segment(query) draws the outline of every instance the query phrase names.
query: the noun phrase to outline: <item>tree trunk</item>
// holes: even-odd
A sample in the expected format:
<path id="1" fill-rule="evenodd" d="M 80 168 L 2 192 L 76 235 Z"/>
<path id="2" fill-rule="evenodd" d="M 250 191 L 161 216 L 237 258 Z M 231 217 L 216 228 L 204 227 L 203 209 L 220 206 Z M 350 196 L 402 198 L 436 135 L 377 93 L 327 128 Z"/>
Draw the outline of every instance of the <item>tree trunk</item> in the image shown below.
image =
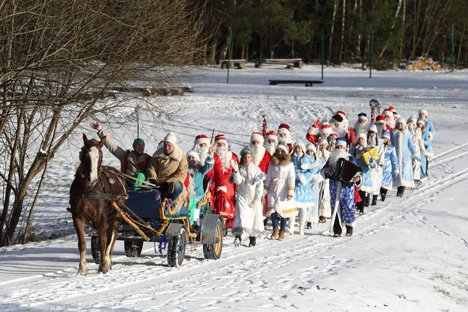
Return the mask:
<path id="1" fill-rule="evenodd" d="M 338 60 L 338 64 L 341 64 L 343 51 L 344 45 L 345 24 L 346 4 L 346 0 L 343 0 L 343 4 L 342 21 L 341 33 L 340 48 Z"/>
<path id="2" fill-rule="evenodd" d="M 328 52 L 327 63 L 327 67 L 330 65 L 332 49 L 332 44 L 334 32 L 334 26 L 337 10 L 338 4 L 338 0 L 334 0 L 334 7 L 333 11 L 331 28 L 330 35 L 329 47 Z"/>

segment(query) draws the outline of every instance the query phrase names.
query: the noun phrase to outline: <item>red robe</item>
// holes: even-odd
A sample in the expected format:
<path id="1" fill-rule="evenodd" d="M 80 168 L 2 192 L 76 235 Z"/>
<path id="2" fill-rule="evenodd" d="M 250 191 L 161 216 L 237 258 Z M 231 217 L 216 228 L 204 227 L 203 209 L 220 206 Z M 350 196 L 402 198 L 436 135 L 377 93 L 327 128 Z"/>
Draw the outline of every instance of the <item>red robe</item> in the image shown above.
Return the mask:
<path id="1" fill-rule="evenodd" d="M 222 165 L 220 157 L 215 152 L 214 157 L 215 164 L 212 169 L 205 176 L 205 180 L 212 178 L 210 189 L 212 195 L 212 209 L 214 214 L 220 214 L 225 218 L 227 227 L 232 228 L 233 221 L 236 209 L 235 208 L 236 202 L 235 195 L 236 189 L 231 176 L 233 172 L 233 170 L 231 166 L 225 170 Z M 238 156 L 233 152 L 231 159 L 238 163 Z M 227 191 L 218 190 L 218 186 L 223 188 Z"/>

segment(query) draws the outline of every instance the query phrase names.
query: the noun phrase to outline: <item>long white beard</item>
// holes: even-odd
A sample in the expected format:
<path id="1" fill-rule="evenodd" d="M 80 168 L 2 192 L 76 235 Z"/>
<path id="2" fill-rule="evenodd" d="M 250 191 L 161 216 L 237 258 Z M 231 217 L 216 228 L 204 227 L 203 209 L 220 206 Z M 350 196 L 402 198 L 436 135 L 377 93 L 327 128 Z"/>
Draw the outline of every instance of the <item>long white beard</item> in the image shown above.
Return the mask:
<path id="1" fill-rule="evenodd" d="M 330 166 L 334 167 L 336 164 L 338 159 L 341 158 L 345 158 L 347 161 L 349 158 L 349 154 L 345 151 L 341 149 L 335 149 L 331 154 L 329 158 L 329 162 Z"/>
<path id="2" fill-rule="evenodd" d="M 367 141 L 367 144 L 371 147 L 376 147 L 378 143 L 377 138 L 377 136 L 373 136 L 375 137 L 369 137 Z"/>
<path id="3" fill-rule="evenodd" d="M 339 126 L 337 127 L 334 125 L 331 126 L 333 133 L 334 133 L 339 137 L 345 137 L 347 133 L 348 129 L 347 125 L 343 124 L 339 124 Z"/>
<path id="4" fill-rule="evenodd" d="M 260 145 L 256 145 L 250 144 L 250 146 L 253 151 L 253 165 L 254 163 L 257 167 L 259 165 L 263 158 L 266 150 L 264 146 Z"/>
<path id="5" fill-rule="evenodd" d="M 392 118 L 390 118 L 386 120 L 386 125 L 393 129 L 395 127 L 395 123 L 396 121 Z"/>
<path id="6" fill-rule="evenodd" d="M 376 127 L 377 125 L 377 136 L 380 137 L 382 136 L 383 130 L 385 127 L 386 129 L 386 125 L 377 124 Z"/>
<path id="7" fill-rule="evenodd" d="M 199 153 L 200 163 L 202 165 L 204 165 L 207 157 L 208 156 L 209 146 L 203 147 L 201 147 L 197 144 L 193 146 L 193 150 L 195 150 Z"/>
<path id="8" fill-rule="evenodd" d="M 265 146 L 266 151 L 272 156 L 275 152 L 277 144 L 276 142 L 272 143 L 265 143 L 264 148 Z"/>
<path id="9" fill-rule="evenodd" d="M 356 134 L 361 132 L 366 133 L 367 133 L 368 129 L 370 125 L 369 122 L 362 124 L 358 122 L 357 121 L 354 127 L 355 131 Z"/>
<path id="10" fill-rule="evenodd" d="M 289 143 L 292 143 L 292 139 L 290 134 L 289 131 L 286 131 L 285 134 L 287 134 L 283 137 L 280 136 L 280 130 L 278 133 L 278 139 L 279 143 L 285 144 L 285 145 Z"/>
<path id="11" fill-rule="evenodd" d="M 232 158 L 232 154 L 229 150 L 227 146 L 219 146 L 221 147 L 217 147 L 215 151 L 216 153 L 220 158 L 223 168 L 224 169 L 226 170 L 230 168 L 231 166 L 230 161 Z"/>

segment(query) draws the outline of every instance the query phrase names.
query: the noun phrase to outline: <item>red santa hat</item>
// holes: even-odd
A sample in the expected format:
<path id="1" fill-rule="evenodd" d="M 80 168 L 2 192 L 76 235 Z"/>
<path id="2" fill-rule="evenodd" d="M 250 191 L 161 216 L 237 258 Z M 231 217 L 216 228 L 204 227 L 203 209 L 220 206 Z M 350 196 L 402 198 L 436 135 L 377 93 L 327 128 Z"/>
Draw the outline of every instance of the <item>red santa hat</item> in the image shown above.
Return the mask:
<path id="1" fill-rule="evenodd" d="M 342 111 L 338 111 L 332 118 L 333 123 L 339 123 L 344 122 L 342 121 L 346 119 L 346 114 Z"/>
<path id="2" fill-rule="evenodd" d="M 210 144 L 210 140 L 209 139 L 206 135 L 202 134 L 200 135 L 198 135 L 195 139 L 194 144 L 199 145 L 197 144 L 206 143 L 208 145 Z"/>
<path id="3" fill-rule="evenodd" d="M 277 135 L 275 131 L 268 131 L 266 137 L 267 141 L 269 139 L 275 139 L 273 140 L 278 141 Z"/>
<path id="4" fill-rule="evenodd" d="M 278 129 L 285 129 L 289 131 L 290 130 L 290 126 L 284 123 L 281 123 Z"/>
<path id="5" fill-rule="evenodd" d="M 391 106 L 387 109 L 393 113 L 396 113 L 396 109 L 392 106 Z"/>
<path id="6" fill-rule="evenodd" d="M 320 135 L 325 135 L 327 136 L 332 133 L 331 127 L 330 127 L 328 123 L 324 123 L 320 128 L 319 133 L 320 131 Z"/>
<path id="7" fill-rule="evenodd" d="M 263 144 L 264 140 L 263 135 L 259 132 L 253 132 L 251 135 L 250 142 L 252 142 L 257 141 L 261 143 L 259 144 Z"/>
<path id="8" fill-rule="evenodd" d="M 227 143 L 227 141 L 226 137 L 222 134 L 218 134 L 215 138 L 215 143 L 223 142 Z"/>
<path id="9" fill-rule="evenodd" d="M 381 115 L 379 115 L 378 117 L 377 115 L 376 122 L 378 124 L 385 124 L 386 120 L 385 121 L 385 116 Z"/>

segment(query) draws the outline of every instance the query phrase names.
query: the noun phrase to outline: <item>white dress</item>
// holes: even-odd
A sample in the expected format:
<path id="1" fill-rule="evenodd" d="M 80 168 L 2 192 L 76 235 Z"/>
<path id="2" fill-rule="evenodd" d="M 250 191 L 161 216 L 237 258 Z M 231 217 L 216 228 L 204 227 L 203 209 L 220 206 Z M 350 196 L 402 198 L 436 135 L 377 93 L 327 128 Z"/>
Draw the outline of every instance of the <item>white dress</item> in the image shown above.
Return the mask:
<path id="1" fill-rule="evenodd" d="M 234 220 L 232 233 L 235 235 L 240 234 L 238 235 L 246 234 L 250 236 L 256 236 L 264 230 L 263 217 L 263 206 L 261 200 L 263 193 L 263 179 L 265 178 L 265 174 L 260 169 L 260 168 L 252 163 L 241 167 L 238 172 L 233 174 L 233 179 L 234 183 L 239 185 L 236 197 L 236 212 Z"/>

